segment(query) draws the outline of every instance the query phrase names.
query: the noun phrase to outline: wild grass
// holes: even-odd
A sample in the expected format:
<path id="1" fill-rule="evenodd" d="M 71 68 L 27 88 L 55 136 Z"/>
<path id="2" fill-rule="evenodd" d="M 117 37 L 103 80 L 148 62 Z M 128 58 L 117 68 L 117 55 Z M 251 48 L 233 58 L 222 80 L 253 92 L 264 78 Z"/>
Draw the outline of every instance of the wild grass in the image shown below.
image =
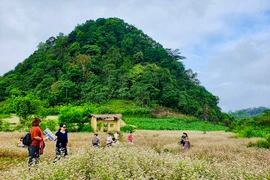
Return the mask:
<path id="1" fill-rule="evenodd" d="M 105 148 L 105 141 L 106 133 L 99 133 L 102 143 L 101 147 L 97 149 L 91 148 L 91 140 L 94 133 L 69 133 L 69 143 L 70 149 L 69 158 L 60 160 L 55 164 L 52 163 L 55 153 L 55 142 L 48 141 L 40 162 L 37 168 L 29 171 L 27 167 L 27 149 L 21 149 L 16 147 L 16 142 L 22 133 L 0 133 L 1 146 L 0 147 L 0 163 L 5 163 L 4 167 L 0 169 L 0 179 L 95 179 L 181 179 L 270 179 L 270 173 L 269 169 L 270 159 L 270 151 L 265 149 L 251 148 L 247 148 L 247 143 L 251 141 L 256 142 L 259 138 L 240 139 L 236 139 L 234 133 L 227 133 L 220 131 L 203 133 L 196 131 L 186 131 L 189 136 L 191 144 L 191 148 L 188 152 L 184 152 L 183 147 L 177 144 L 183 132 L 184 131 L 159 131 L 137 130 L 133 135 L 134 145 L 130 145 L 125 142 L 121 142 L 120 145 L 110 148 Z M 124 133 L 122 139 L 127 140 L 128 134 Z"/>

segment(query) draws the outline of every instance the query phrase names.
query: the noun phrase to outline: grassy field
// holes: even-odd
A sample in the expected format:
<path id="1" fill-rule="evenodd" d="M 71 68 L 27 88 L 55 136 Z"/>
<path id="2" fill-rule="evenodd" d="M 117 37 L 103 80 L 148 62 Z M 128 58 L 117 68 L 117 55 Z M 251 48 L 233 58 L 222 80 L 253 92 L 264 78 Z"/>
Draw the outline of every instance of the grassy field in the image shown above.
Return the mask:
<path id="1" fill-rule="evenodd" d="M 0 179 L 86 179 L 171 179 L 264 179 L 270 179 L 270 173 L 269 169 L 270 159 L 270 151 L 265 149 L 247 148 L 246 146 L 249 141 L 255 142 L 258 138 L 244 139 L 236 139 L 234 134 L 219 131 L 203 133 L 198 131 L 186 131 L 190 138 L 191 148 L 188 152 L 184 152 L 183 147 L 177 144 L 183 132 L 184 131 L 160 131 L 138 130 L 133 133 L 134 145 L 130 145 L 126 142 L 128 134 L 122 134 L 122 141 L 119 146 L 104 149 L 106 133 L 100 133 L 102 144 L 102 148 L 94 149 L 90 146 L 93 133 L 69 133 L 69 158 L 60 160 L 55 164 L 52 163 L 55 153 L 55 142 L 48 141 L 40 162 L 39 166 L 35 169 L 29 172 L 27 166 L 27 149 L 17 148 L 16 143 L 19 138 L 24 134 L 15 132 L 11 133 L 0 132 L 0 138 L 1 142 L 0 151 Z"/>
<path id="2" fill-rule="evenodd" d="M 128 118 L 124 117 L 124 119 L 123 119 L 127 125 L 131 125 L 135 126 L 139 129 L 150 130 L 187 130 L 208 131 L 218 131 L 225 130 L 228 128 L 227 127 L 219 125 L 209 122 L 207 122 L 193 118 L 184 117 L 174 118 Z"/>

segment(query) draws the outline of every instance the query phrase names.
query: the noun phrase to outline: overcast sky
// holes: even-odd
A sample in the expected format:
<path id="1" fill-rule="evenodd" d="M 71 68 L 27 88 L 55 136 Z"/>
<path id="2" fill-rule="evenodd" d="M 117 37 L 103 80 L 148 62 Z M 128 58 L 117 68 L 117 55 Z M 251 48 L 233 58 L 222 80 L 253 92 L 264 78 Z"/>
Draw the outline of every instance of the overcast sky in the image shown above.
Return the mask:
<path id="1" fill-rule="evenodd" d="M 39 0 L 0 0 L 0 76 L 13 69 L 18 63 L 23 61 L 36 50 L 39 43 L 44 42 L 51 36 L 56 36 L 61 32 L 66 35 L 70 33 L 77 24 L 81 24 L 88 20 L 95 20 L 102 17 L 117 17 L 122 19 L 127 23 L 134 25 L 166 48 L 179 49 L 183 55 L 187 57 L 183 62 L 186 68 L 198 73 L 198 78 L 208 91 L 220 98 L 219 105 L 224 112 L 246 108 L 264 106 L 270 108 L 270 0 L 147 0 L 96 0 L 49 0 L 45 1 Z"/>

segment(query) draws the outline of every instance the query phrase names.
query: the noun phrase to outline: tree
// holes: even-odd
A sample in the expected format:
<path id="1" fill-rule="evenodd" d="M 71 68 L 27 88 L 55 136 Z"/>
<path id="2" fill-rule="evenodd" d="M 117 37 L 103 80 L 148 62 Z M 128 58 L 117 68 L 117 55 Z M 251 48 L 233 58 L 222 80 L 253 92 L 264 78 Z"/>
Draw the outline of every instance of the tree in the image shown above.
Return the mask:
<path id="1" fill-rule="evenodd" d="M 34 114 L 37 114 L 42 106 L 42 102 L 34 96 L 31 94 L 28 95 L 24 97 L 21 96 L 17 97 L 14 98 L 13 105 L 16 115 L 20 118 L 20 122 L 23 126 Z"/>

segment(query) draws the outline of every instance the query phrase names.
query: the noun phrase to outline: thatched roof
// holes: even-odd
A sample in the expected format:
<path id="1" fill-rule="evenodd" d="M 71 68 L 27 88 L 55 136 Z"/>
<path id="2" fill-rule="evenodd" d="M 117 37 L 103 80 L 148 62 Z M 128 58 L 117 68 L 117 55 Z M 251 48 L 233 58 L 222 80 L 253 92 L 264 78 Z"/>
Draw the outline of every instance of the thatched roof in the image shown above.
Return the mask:
<path id="1" fill-rule="evenodd" d="M 90 119 L 92 116 L 100 119 L 115 118 L 119 119 L 122 118 L 122 114 L 91 114 L 89 115 Z"/>

